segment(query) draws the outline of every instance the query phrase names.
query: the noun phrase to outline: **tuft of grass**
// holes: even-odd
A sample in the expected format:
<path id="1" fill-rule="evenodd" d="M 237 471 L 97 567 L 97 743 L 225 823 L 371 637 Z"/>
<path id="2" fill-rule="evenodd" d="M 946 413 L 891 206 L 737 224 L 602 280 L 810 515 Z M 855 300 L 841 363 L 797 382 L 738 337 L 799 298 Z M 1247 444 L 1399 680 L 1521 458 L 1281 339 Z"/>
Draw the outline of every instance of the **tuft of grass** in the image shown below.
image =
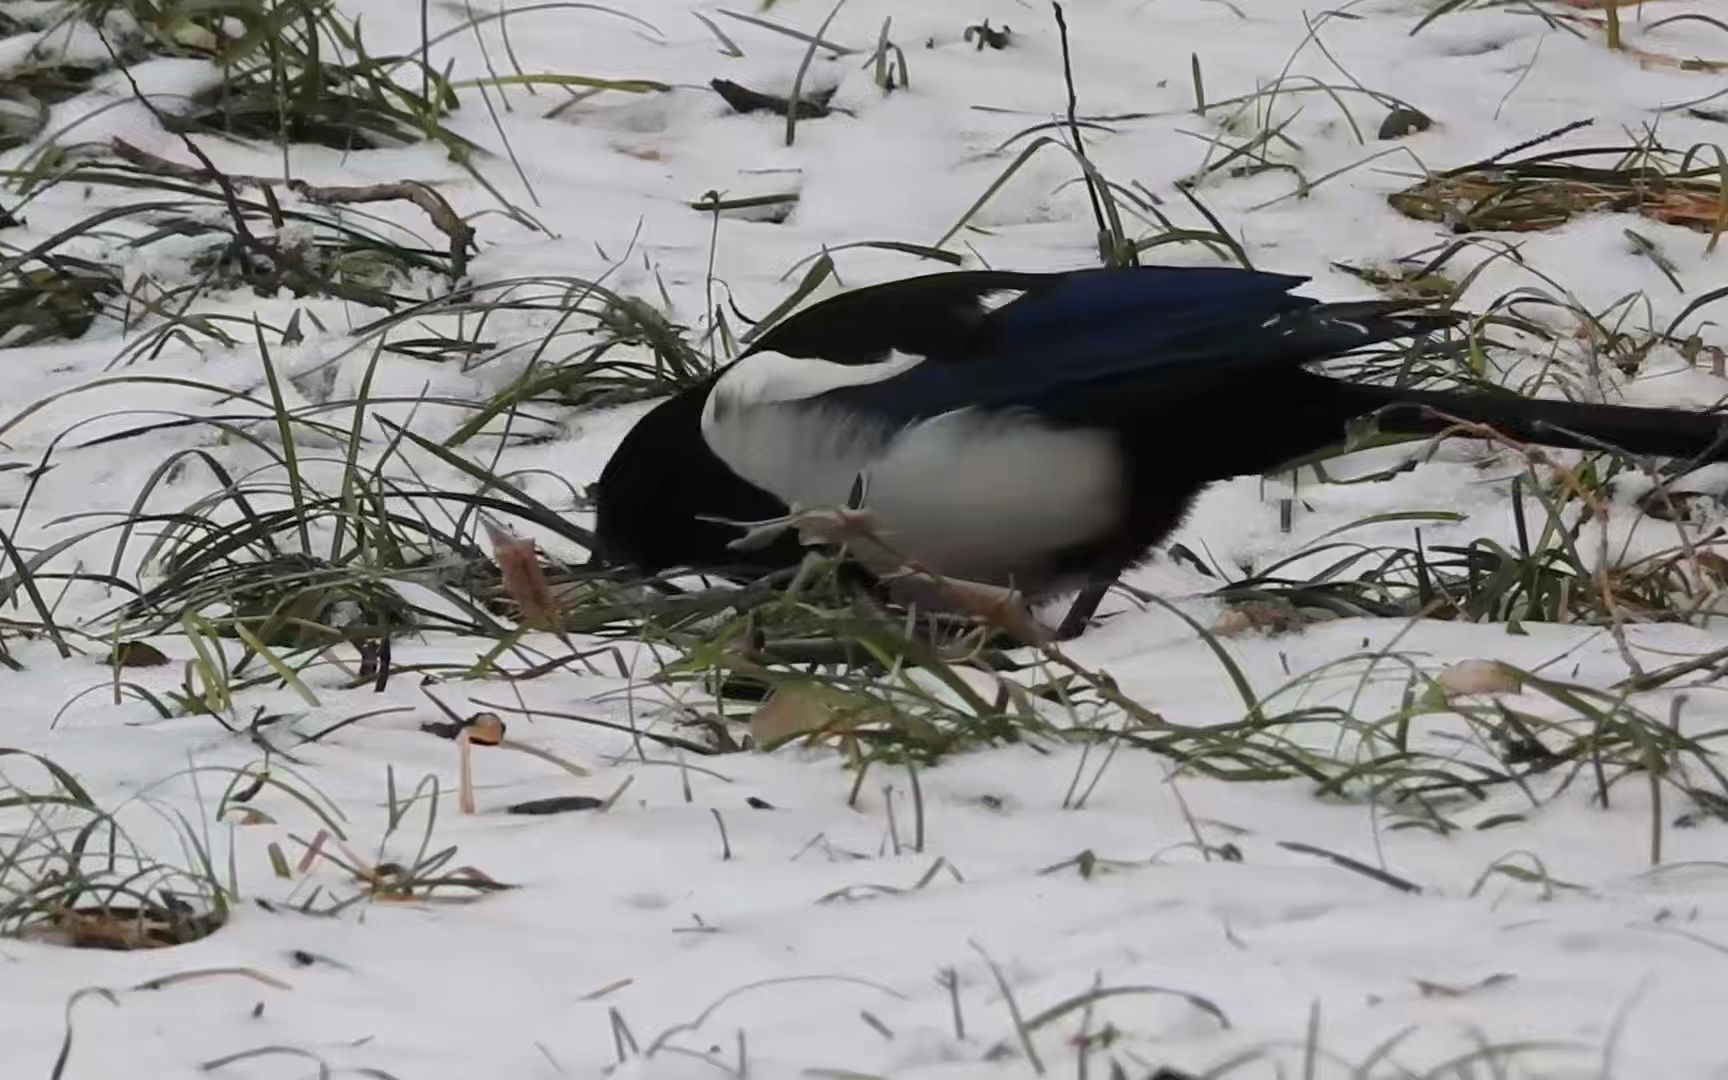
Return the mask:
<path id="1" fill-rule="evenodd" d="M 475 149 L 441 123 L 460 104 L 447 79 L 416 56 L 372 56 L 367 49 L 359 23 L 342 17 L 333 0 L 232 0 L 216 5 L 192 5 L 164 0 L 78 0 L 61 8 L 40 37 L 45 46 L 32 53 L 33 60 L 7 74 L 9 95 L 25 113 L 41 116 L 48 106 L 85 92 L 97 76 L 156 56 L 208 60 L 223 76 L 216 86 L 181 101 L 164 115 L 172 130 L 213 132 L 284 142 L 317 143 L 342 150 L 394 146 L 430 138 L 443 143 L 455 153 Z M 105 62 L 72 61 L 54 56 L 49 42 L 76 24 L 104 37 L 109 54 Z M 404 69 L 418 72 L 422 89 L 416 93 L 399 74 Z M 40 122 L 24 125 L 32 136 L 41 132 Z"/>
<path id="2" fill-rule="evenodd" d="M 100 808 L 87 790 L 69 773 L 46 757 L 0 746 L 0 758 L 27 763 L 41 781 L 25 788 L 9 768 L 0 784 L 0 809 L 23 824 L 0 831 L 0 936 L 21 937 L 79 948 L 122 950 L 157 948 L 193 942 L 213 933 L 225 923 L 233 895 L 218 879 L 213 861 L 191 826 L 183 822 L 183 840 L 196 865 L 187 870 L 156 858 L 134 843 L 115 815 Z"/>
<path id="3" fill-rule="evenodd" d="M 65 165 L 46 184 L 72 183 L 143 195 L 94 212 L 25 250 L 0 247 L 0 344 L 14 346 L 81 337 L 101 319 L 143 331 L 126 344 L 130 357 L 153 356 L 171 339 L 212 338 L 231 346 L 237 335 L 221 326 L 240 319 L 191 315 L 198 298 L 239 287 L 270 296 L 285 288 L 302 297 L 328 296 L 390 310 L 405 301 L 398 291 L 423 274 L 438 274 L 453 282 L 463 276 L 472 232 L 432 190 L 409 184 L 337 189 L 297 186 L 310 208 L 282 205 L 267 178 L 225 176 L 207 168 L 170 162 L 117 140 L 107 147 L 120 161 L 82 160 Z M 373 224 L 356 212 L 333 213 L 322 208 L 336 203 L 374 201 L 385 196 L 423 201 L 451 243 L 443 251 L 394 225 Z M 127 284 L 109 252 L 118 244 L 133 252 L 156 248 L 172 254 L 168 276 L 142 275 Z M 29 171 L 11 174 L 29 199 L 45 188 L 45 177 Z M 256 199 L 238 194 L 246 186 L 258 191 Z"/>
<path id="4" fill-rule="evenodd" d="M 1714 250 L 1728 225 L 1728 158 L 1720 147 L 1700 143 L 1680 153 L 1663 146 L 1652 134 L 1632 145 L 1543 151 L 1511 160 L 1497 157 L 1436 173 L 1388 197 L 1389 204 L 1406 216 L 1442 224 L 1457 233 L 1488 231 L 1539 231 L 1554 228 L 1581 214 L 1604 211 L 1633 213 L 1708 234 L 1707 250 Z"/>
<path id="5" fill-rule="evenodd" d="M 444 793 L 436 775 L 425 775 L 410 791 L 400 791 L 393 768 L 386 770 L 386 822 L 373 859 L 363 858 L 348 847 L 341 836 L 323 828 L 310 841 L 293 837 L 304 850 L 297 872 L 305 874 L 324 863 L 341 872 L 354 891 L 345 895 L 322 886 L 314 887 L 299 903 L 300 909 L 331 915 L 361 903 L 424 902 L 470 902 L 515 886 L 500 882 L 473 866 L 455 864 L 458 848 L 452 845 L 434 849 L 433 839 Z M 409 846 L 412 851 L 403 857 L 392 857 L 388 850 L 399 841 Z M 416 831 L 410 829 L 415 813 L 421 816 L 421 827 Z"/>
<path id="6" fill-rule="evenodd" d="M 1599 32 L 1606 48 L 1634 58 L 1643 66 L 1688 71 L 1719 73 L 1728 70 L 1728 60 L 1707 59 L 1695 54 L 1676 56 L 1631 44 L 1627 39 L 1620 8 L 1632 6 L 1635 0 L 1438 0 L 1427 14 L 1411 28 L 1411 35 L 1418 33 L 1432 22 L 1446 15 L 1465 10 L 1495 8 L 1522 15 L 1536 15 L 1550 29 L 1562 31 L 1583 40 Z M 1663 25 L 1684 21 L 1699 21 L 1728 33 L 1728 25 L 1707 15 L 1688 13 L 1640 22 L 1648 33 Z"/>

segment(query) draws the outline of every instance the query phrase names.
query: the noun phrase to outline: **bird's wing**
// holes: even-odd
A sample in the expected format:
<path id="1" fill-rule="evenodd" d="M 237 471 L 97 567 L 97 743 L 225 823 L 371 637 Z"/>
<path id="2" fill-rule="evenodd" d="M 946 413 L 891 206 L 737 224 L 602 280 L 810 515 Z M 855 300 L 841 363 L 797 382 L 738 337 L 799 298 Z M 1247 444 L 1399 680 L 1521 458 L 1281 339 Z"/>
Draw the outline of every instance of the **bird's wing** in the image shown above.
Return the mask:
<path id="1" fill-rule="evenodd" d="M 882 361 L 892 352 L 924 356 L 965 354 L 977 344 L 979 330 L 992 309 L 992 300 L 1001 296 L 1020 296 L 1052 287 L 1069 275 L 980 270 L 925 275 L 847 291 L 796 313 L 770 329 L 750 350 L 750 354 L 770 353 L 799 358 L 817 358 L 840 364 L 867 364 Z"/>
<path id="2" fill-rule="evenodd" d="M 822 391 L 824 401 L 903 422 L 969 407 L 989 409 L 1040 408 L 1081 401 L 1131 382 L 1167 387 L 1174 401 L 1189 393 L 1226 388 L 1262 369 L 1287 368 L 1343 354 L 1374 343 L 1419 334 L 1447 321 L 1433 316 L 1401 314 L 1414 305 L 1397 301 L 1324 304 L 1291 292 L 1304 278 L 1234 269 L 1145 267 L 1110 271 L 1081 271 L 1031 291 L 987 314 L 967 352 L 929 354 L 923 363 L 904 362 L 903 370 Z"/>
<path id="3" fill-rule="evenodd" d="M 1224 383 L 1259 368 L 1300 364 L 1431 329 L 1445 320 L 1402 313 L 1414 305 L 1397 301 L 1324 304 L 1291 292 L 1307 278 L 1223 267 L 1140 267 L 1047 274 L 971 271 L 912 278 L 842 294 L 801 312 L 771 330 L 721 381 L 719 395 L 735 407 L 820 400 L 901 424 L 967 407 L 1031 407 L 1118 380 L 1149 376 L 1168 381 L 1173 392 L 1200 383 Z"/>

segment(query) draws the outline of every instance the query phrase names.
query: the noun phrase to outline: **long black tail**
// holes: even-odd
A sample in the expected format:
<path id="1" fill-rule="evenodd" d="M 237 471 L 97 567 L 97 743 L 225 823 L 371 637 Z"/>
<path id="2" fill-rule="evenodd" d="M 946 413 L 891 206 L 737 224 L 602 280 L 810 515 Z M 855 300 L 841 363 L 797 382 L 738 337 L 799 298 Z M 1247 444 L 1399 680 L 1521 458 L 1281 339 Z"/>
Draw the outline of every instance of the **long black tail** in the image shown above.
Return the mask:
<path id="1" fill-rule="evenodd" d="M 1590 450 L 1617 449 L 1637 454 L 1703 461 L 1728 461 L 1728 413 L 1582 403 L 1560 400 L 1530 398 L 1508 393 L 1415 390 L 1339 382 L 1340 396 L 1356 415 L 1375 413 L 1381 431 L 1406 434 L 1437 434 L 1454 427 L 1457 419 L 1483 424 L 1512 439 L 1546 446 Z"/>

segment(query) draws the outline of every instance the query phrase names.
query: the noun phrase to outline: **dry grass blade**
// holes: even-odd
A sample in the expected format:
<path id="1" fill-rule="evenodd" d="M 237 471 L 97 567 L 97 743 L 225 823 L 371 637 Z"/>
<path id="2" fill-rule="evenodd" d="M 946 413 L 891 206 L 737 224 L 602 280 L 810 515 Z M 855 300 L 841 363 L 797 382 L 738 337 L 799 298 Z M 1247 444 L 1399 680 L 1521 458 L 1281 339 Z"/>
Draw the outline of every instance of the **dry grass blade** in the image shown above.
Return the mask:
<path id="1" fill-rule="evenodd" d="M 450 275 L 453 281 L 465 276 L 468 256 L 474 245 L 475 230 L 463 220 L 440 193 L 423 182 L 407 180 L 358 186 L 322 186 L 291 179 L 286 186 L 312 203 L 323 205 L 359 204 L 386 201 L 404 201 L 412 203 L 426 213 L 432 225 L 450 239 Z M 277 178 L 241 175 L 219 175 L 209 168 L 176 163 L 141 149 L 116 136 L 107 144 L 114 155 L 147 175 L 167 177 L 195 183 L 227 182 L 236 186 L 265 189 L 285 183 Z"/>
<path id="2" fill-rule="evenodd" d="M 1519 161 L 1474 165 L 1436 174 L 1388 197 L 1388 202 L 1405 216 L 1446 225 L 1456 232 L 1489 231 L 1538 231 L 1554 228 L 1580 215 L 1595 212 L 1629 212 L 1715 236 L 1728 224 L 1728 196 L 1721 168 L 1691 166 L 1695 152 L 1672 158 L 1655 145 L 1629 148 L 1575 150 L 1538 155 Z M 1585 161 L 1613 156 L 1610 165 L 1590 165 Z"/>

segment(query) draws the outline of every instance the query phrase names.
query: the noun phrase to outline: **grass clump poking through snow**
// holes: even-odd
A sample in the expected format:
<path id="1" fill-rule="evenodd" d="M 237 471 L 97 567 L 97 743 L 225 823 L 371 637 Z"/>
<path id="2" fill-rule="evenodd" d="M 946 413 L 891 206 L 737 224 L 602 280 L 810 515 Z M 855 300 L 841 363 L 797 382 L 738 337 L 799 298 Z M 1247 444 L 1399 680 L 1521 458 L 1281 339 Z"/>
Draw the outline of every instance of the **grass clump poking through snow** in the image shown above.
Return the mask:
<path id="1" fill-rule="evenodd" d="M 443 444 L 453 449 L 468 442 L 496 420 L 530 406 L 585 408 L 626 403 L 678 391 L 710 373 L 710 361 L 687 330 L 646 298 L 616 292 L 601 282 L 567 277 L 539 276 L 491 281 L 456 296 L 422 305 L 374 328 L 380 332 L 437 317 L 454 319 L 459 333 L 384 346 L 409 356 L 461 364 L 469 371 L 490 364 L 514 364 L 525 360 L 522 374 L 485 402 Z M 535 316 L 549 316 L 538 329 L 520 332 L 495 330 Z"/>
<path id="2" fill-rule="evenodd" d="M 1697 144 L 1682 153 L 1662 146 L 1653 136 L 1627 147 L 1550 150 L 1508 160 L 1504 155 L 1437 173 L 1387 198 L 1394 208 L 1413 218 L 1443 224 L 1457 233 L 1493 231 L 1522 232 L 1552 229 L 1581 214 L 1605 211 L 1631 211 L 1660 222 L 1684 226 L 1709 235 L 1707 251 L 1714 251 L 1728 223 L 1728 156 L 1717 145 Z"/>
<path id="3" fill-rule="evenodd" d="M 0 746 L 0 808 L 9 811 L 8 821 L 22 821 L 0 833 L 0 935 L 88 948 L 127 950 L 182 944 L 210 935 L 226 921 L 231 894 L 218 878 L 210 850 L 188 824 L 179 831 L 182 848 L 193 868 L 185 869 L 160 860 L 135 843 L 113 815 L 100 809 L 88 791 L 51 759 Z"/>
<path id="4" fill-rule="evenodd" d="M 1478 8 L 1499 8 L 1518 15 L 1533 15 L 1552 28 L 1582 39 L 1599 35 L 1606 48 L 1629 55 L 1647 67 L 1709 73 L 1728 71 L 1728 59 L 1707 58 L 1691 52 L 1679 55 L 1635 45 L 1629 40 L 1627 28 L 1634 25 L 1647 35 L 1667 25 L 1697 23 L 1728 33 L 1728 23 L 1703 13 L 1684 12 L 1664 17 L 1647 17 L 1639 0 L 1434 0 L 1432 9 L 1418 21 L 1409 33 L 1415 34 L 1443 15 Z M 1622 10 L 1636 10 L 1640 17 L 1635 25 Z"/>
<path id="5" fill-rule="evenodd" d="M 409 792 L 400 791 L 393 768 L 386 772 L 386 820 L 375 859 L 365 859 L 349 848 L 340 829 L 328 823 L 309 840 L 293 837 L 304 850 L 297 872 L 303 876 L 326 864 L 346 878 L 341 886 L 321 882 L 311 887 L 297 905 L 302 911 L 333 915 L 357 904 L 376 902 L 465 902 L 515 887 L 495 880 L 474 866 L 453 864 L 459 849 L 453 845 L 434 849 L 433 843 L 442 791 L 437 776 L 424 776 Z M 398 844 L 412 847 L 412 854 L 404 859 L 390 857 L 390 849 Z M 286 863 L 273 851 L 279 876 L 289 876 Z M 413 828 L 416 813 L 421 817 L 419 829 Z"/>
<path id="6" fill-rule="evenodd" d="M 310 205 L 284 206 L 269 178 L 221 175 L 208 165 L 171 161 L 116 139 L 100 148 L 119 160 L 80 160 L 68 164 L 52 181 L 145 196 L 93 214 L 0 264 L 0 328 L 23 344 L 52 337 L 81 337 L 99 315 L 144 330 L 127 347 L 132 357 L 156 355 L 166 338 L 213 338 L 223 346 L 251 336 L 245 321 L 230 315 L 204 315 L 191 310 L 200 298 L 242 287 L 268 297 L 283 288 L 300 297 L 333 297 L 372 307 L 395 308 L 405 300 L 400 291 L 418 275 L 435 274 L 453 282 L 464 274 L 473 232 L 432 189 L 411 183 L 342 187 L 283 184 Z M 349 212 L 339 216 L 324 207 L 399 198 L 423 205 L 448 242 L 442 251 L 402 228 Z M 163 271 L 136 275 L 123 289 L 113 250 L 93 259 L 82 256 L 118 231 L 129 254 L 160 249 L 166 258 Z M 20 185 L 27 195 L 41 189 L 27 176 Z"/>
<path id="7" fill-rule="evenodd" d="M 220 80 L 164 113 L 174 130 L 220 132 L 244 137 L 319 144 L 342 150 L 397 145 L 433 138 L 456 150 L 471 147 L 440 123 L 459 103 L 445 76 L 426 65 L 423 56 L 373 56 L 368 51 L 358 22 L 347 20 L 330 0 L 235 0 L 217 5 L 190 5 L 163 0 L 84 0 L 66 6 L 54 30 L 72 40 L 101 37 L 107 56 L 94 53 L 84 66 L 50 68 L 52 79 L 38 71 L 23 80 L 23 91 L 35 95 L 39 86 L 51 87 L 54 96 L 68 97 L 111 66 L 126 67 L 148 57 L 167 56 L 207 61 L 220 71 Z"/>
<path id="8" fill-rule="evenodd" d="M 1633 557 L 1607 548 L 1608 497 L 1616 480 L 1638 480 L 1644 468 L 1614 451 L 1592 456 L 1577 466 L 1561 468 L 1530 448 L 1514 447 L 1515 452 L 1532 456 L 1510 486 L 1516 541 L 1511 547 L 1485 536 L 1462 542 L 1423 541 L 1421 524 L 1458 524 L 1464 517 L 1451 511 L 1406 511 L 1372 516 L 1332 530 L 1308 546 L 1221 586 L 1215 594 L 1237 605 L 1274 603 L 1292 608 L 1303 621 L 1357 616 L 1423 618 L 1504 623 L 1515 633 L 1523 622 L 1543 622 L 1621 625 L 1628 622 L 1712 620 L 1728 582 L 1728 567 L 1710 547 L 1724 536 L 1720 528 L 1695 528 L 1678 506 L 1687 499 L 1671 488 L 1679 476 L 1659 473 L 1633 513 L 1671 522 L 1676 533 L 1673 545 Z M 1361 544 L 1347 535 L 1352 529 L 1409 520 L 1414 534 L 1410 544 Z M 1407 464 L 1367 476 L 1345 478 L 1314 468 L 1332 482 L 1363 483 L 1404 471 Z M 1209 576 L 1227 576 L 1185 551 L 1188 562 Z"/>

